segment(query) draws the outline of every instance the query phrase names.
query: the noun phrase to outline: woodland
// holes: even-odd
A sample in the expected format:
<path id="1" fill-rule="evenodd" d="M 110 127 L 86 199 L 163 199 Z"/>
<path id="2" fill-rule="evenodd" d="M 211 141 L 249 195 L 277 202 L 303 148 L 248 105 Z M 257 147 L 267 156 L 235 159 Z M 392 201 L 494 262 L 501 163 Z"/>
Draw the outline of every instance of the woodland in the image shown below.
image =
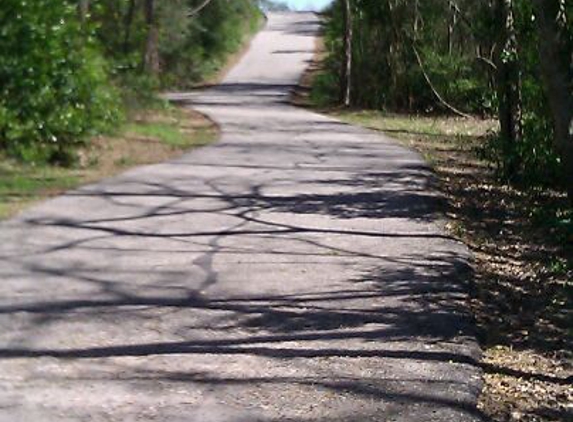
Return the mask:
<path id="1" fill-rule="evenodd" d="M 325 34 L 328 57 L 326 65 L 328 71 L 321 74 L 316 94 L 321 101 L 341 104 L 352 107 L 424 114 L 445 113 L 463 116 L 495 116 L 499 123 L 499 132 L 493 136 L 487 153 L 496 161 L 501 175 L 509 180 L 535 185 L 558 186 L 573 198 L 573 63 L 573 3 L 565 0 L 346 0 L 337 2 L 327 14 Z"/>

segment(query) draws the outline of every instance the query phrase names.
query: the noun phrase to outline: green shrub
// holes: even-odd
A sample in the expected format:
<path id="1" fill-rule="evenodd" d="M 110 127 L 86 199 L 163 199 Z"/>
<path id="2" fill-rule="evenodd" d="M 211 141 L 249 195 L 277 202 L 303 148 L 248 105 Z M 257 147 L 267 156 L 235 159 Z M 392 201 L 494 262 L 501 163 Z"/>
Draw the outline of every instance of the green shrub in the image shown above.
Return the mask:
<path id="1" fill-rule="evenodd" d="M 91 3 L 90 21 L 94 28 L 94 34 L 113 70 L 113 77 L 125 91 L 124 95 L 130 107 L 133 103 L 137 107 L 147 104 L 158 88 L 188 88 L 210 76 L 224 65 L 230 53 L 237 51 L 243 44 L 246 35 L 255 32 L 262 20 L 262 15 L 255 0 L 214 0 L 197 14 L 189 18 L 189 12 L 197 7 L 199 3 L 195 0 L 155 0 L 157 24 L 159 32 L 159 44 L 160 72 L 156 75 L 145 75 L 143 60 L 143 53 L 146 48 L 148 32 L 144 10 L 143 2 L 136 2 L 134 10 L 130 8 L 131 2 L 127 0 L 101 0 Z"/>
<path id="2" fill-rule="evenodd" d="M 255 2 L 251 0 L 235 0 L 231 2 L 223 0 L 216 0 L 211 3 L 197 15 L 189 19 L 179 11 L 185 8 L 185 4 L 189 5 L 189 1 L 183 0 L 171 0 L 162 4 L 160 11 L 161 25 L 161 32 L 160 53 L 163 66 L 161 80 L 163 86 L 187 88 L 198 82 L 210 77 L 224 65 L 230 54 L 235 53 L 243 44 L 247 36 L 253 33 L 260 27 L 263 17 Z M 182 3 L 179 8 L 173 7 L 173 3 Z"/>
<path id="3" fill-rule="evenodd" d="M 75 7 L 64 2 L 51 0 L 4 0 L 0 12 L 0 147 L 11 155 L 29 162 L 59 162 L 67 165 L 72 157 L 74 147 L 81 143 L 86 136 L 102 130 L 119 118 L 116 94 L 108 83 L 105 64 L 89 36 L 88 31 L 79 24 Z"/>
<path id="4" fill-rule="evenodd" d="M 556 151 L 553 141 L 554 137 L 554 129 L 549 104 L 541 82 L 538 45 L 538 34 L 533 17 L 532 3 L 518 1 L 516 11 L 516 27 L 519 46 L 519 58 L 521 85 L 523 135 L 518 141 L 511 145 L 504 144 L 499 135 L 493 136 L 488 146 L 490 157 L 495 159 L 500 176 L 508 180 L 531 186 L 564 187 L 564 166 Z"/>
<path id="5" fill-rule="evenodd" d="M 553 126 L 548 118 L 543 118 L 538 114 L 529 112 L 524 114 L 523 123 L 523 135 L 520 142 L 513 145 L 508 149 L 498 133 L 492 134 L 485 147 L 485 157 L 495 163 L 498 175 L 502 178 L 530 186 L 547 186 L 558 187 L 563 175 L 563 166 L 559 157 L 555 152 L 552 141 L 553 137 Z"/>
<path id="6" fill-rule="evenodd" d="M 311 101 L 315 106 L 322 107 L 328 106 L 336 102 L 340 94 L 338 87 L 338 75 L 336 75 L 332 72 L 324 72 L 317 74 L 313 81 L 310 96 Z"/>

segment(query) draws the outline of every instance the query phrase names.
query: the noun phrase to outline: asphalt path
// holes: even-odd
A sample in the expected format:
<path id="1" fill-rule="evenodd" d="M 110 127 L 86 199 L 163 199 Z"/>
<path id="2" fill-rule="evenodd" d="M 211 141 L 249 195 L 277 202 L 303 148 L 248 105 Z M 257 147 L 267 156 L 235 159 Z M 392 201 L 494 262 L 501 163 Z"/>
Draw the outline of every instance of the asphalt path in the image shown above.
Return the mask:
<path id="1" fill-rule="evenodd" d="M 200 110 L 221 124 L 221 141 L 168 162 L 136 168 L 117 177 L 77 189 L 22 213 L 19 217 L 0 224 L 0 421 L 182 421 L 203 422 L 480 421 L 475 405 L 480 389 L 479 353 L 466 303 L 470 273 L 468 249 L 447 235 L 435 208 L 440 199 L 433 191 L 431 173 L 420 156 L 377 133 L 347 125 L 333 119 L 288 105 L 289 94 L 312 56 L 318 23 L 314 14 L 271 14 L 267 27 L 254 40 L 249 51 L 220 85 L 201 92 L 171 94 L 171 98 Z"/>

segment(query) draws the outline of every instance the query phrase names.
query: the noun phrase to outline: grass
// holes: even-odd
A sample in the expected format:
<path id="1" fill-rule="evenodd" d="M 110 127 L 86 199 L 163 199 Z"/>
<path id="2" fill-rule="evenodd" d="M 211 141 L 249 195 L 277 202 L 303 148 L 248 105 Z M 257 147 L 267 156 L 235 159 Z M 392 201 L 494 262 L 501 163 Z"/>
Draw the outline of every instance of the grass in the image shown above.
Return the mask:
<path id="1" fill-rule="evenodd" d="M 141 139 L 157 140 L 163 144 L 177 149 L 195 147 L 204 145 L 212 141 L 213 129 L 213 125 L 196 113 L 186 113 L 181 109 L 171 107 L 161 114 L 153 113 L 144 113 L 135 118 L 134 121 L 124 126 L 123 133 L 129 136 Z M 185 120 L 192 116 L 191 120 Z"/>
<path id="2" fill-rule="evenodd" d="M 30 204 L 43 199 L 54 194 L 77 186 L 82 176 L 75 170 L 64 169 L 51 167 L 41 167 L 29 166 L 15 162 L 4 157 L 0 157 L 0 219 L 4 219 L 13 215 Z"/>
<path id="3" fill-rule="evenodd" d="M 127 132 L 145 137 L 158 139 L 167 145 L 178 147 L 185 146 L 189 140 L 180 129 L 171 125 L 164 123 L 149 123 L 145 124 L 139 123 L 137 124 L 131 124 L 126 127 Z"/>
<path id="4" fill-rule="evenodd" d="M 0 219 L 5 219 L 13 216 L 33 204 L 81 185 L 120 173 L 130 167 L 164 161 L 178 155 L 191 148 L 202 146 L 214 140 L 217 136 L 217 129 L 213 123 L 197 112 L 171 107 L 164 107 L 140 111 L 131 117 L 130 121 L 112 137 L 99 137 L 92 140 L 88 146 L 78 151 L 78 162 L 75 167 L 67 168 L 52 166 L 34 166 L 25 164 L 0 155 Z"/>
<path id="5" fill-rule="evenodd" d="M 425 144 L 431 142 L 433 148 L 446 147 L 474 147 L 479 140 L 475 139 L 483 136 L 496 128 L 496 123 L 491 120 L 471 119 L 443 116 L 423 116 L 386 113 L 379 111 L 338 111 L 333 114 L 351 123 L 382 131 L 396 138 L 410 143 L 414 145 L 419 141 L 418 136 L 422 136 Z"/>
<path id="6" fill-rule="evenodd" d="M 563 192 L 550 189 L 526 189 L 505 184 L 495 177 L 494 164 L 486 160 L 482 152 L 488 133 L 497 127 L 493 121 L 460 118 L 396 115 L 366 111 L 334 111 L 334 115 L 342 120 L 385 132 L 406 146 L 417 150 L 431 163 L 439 180 L 439 188 L 447 199 L 446 213 L 450 233 L 464 241 L 473 252 L 475 259 L 475 281 L 471 304 L 480 332 L 480 340 L 484 353 L 483 361 L 485 387 L 479 406 L 494 421 L 554 422 L 571 420 L 573 393 L 569 387 L 573 376 L 573 229 L 573 213 Z"/>

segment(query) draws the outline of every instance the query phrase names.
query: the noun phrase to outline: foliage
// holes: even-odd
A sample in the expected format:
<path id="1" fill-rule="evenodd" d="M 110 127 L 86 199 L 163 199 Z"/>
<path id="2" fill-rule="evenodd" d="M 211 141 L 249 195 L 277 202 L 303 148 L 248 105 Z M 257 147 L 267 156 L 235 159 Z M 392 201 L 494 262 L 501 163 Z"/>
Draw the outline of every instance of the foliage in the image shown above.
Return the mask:
<path id="1" fill-rule="evenodd" d="M 191 85 L 204 79 L 220 67 L 229 53 L 236 51 L 242 43 L 246 34 L 257 29 L 262 17 L 257 0 L 212 0 L 198 15 L 188 16 L 199 5 L 199 0 L 154 0 L 158 33 L 157 47 L 160 69 L 159 74 L 150 74 L 144 67 L 144 59 L 149 43 L 150 26 L 146 12 L 149 0 L 104 0 L 87 2 L 90 13 L 80 15 L 77 0 L 3 0 L 0 10 L 0 150 L 29 163 L 57 162 L 61 164 L 72 164 L 75 149 L 93 135 L 116 125 L 122 114 L 119 110 L 146 107 L 157 102 L 156 93 L 159 88 Z M 123 108 L 118 104 L 123 97 Z"/>
<path id="2" fill-rule="evenodd" d="M 161 50 L 164 63 L 164 67 L 167 71 L 163 80 L 164 84 L 181 86 L 186 87 L 211 75 L 219 69 L 224 62 L 224 58 L 238 50 L 243 43 L 246 34 L 254 33 L 259 27 L 262 16 L 254 1 L 246 0 L 235 0 L 231 2 L 220 0 L 214 0 L 200 15 L 185 22 L 186 37 L 181 37 L 171 34 L 171 41 L 162 45 Z M 174 16 L 169 17 L 166 12 L 163 17 L 168 21 L 176 20 Z M 166 35 L 165 39 L 168 40 L 170 36 Z"/>
<path id="3" fill-rule="evenodd" d="M 515 54 L 520 80 L 514 82 L 519 89 L 521 130 L 516 139 L 506 140 L 500 135 L 492 138 L 486 153 L 498 164 L 498 174 L 507 179 L 531 185 L 547 185 L 566 184 L 572 182 L 564 178 L 564 162 L 556 145 L 554 123 L 545 88 L 542 83 L 539 53 L 539 35 L 533 0 L 514 0 L 510 2 L 515 18 L 513 23 L 518 50 L 512 53 L 501 47 L 501 40 L 507 27 L 499 13 L 501 0 L 429 0 L 425 1 L 393 0 L 351 0 L 353 11 L 353 38 L 352 107 L 422 113 L 448 112 L 453 109 L 483 116 L 490 116 L 501 111 L 500 85 L 500 64 L 513 58 L 504 54 Z M 343 39 L 345 35 L 341 1 L 337 1 L 326 14 L 325 31 L 325 42 L 327 54 L 324 73 L 316 78 L 313 97 L 317 104 L 337 103 L 342 85 Z M 572 2 L 553 0 L 552 4 L 559 4 L 563 36 L 568 47 L 563 49 L 564 61 L 571 60 L 570 53 L 573 49 Z"/>
<path id="4" fill-rule="evenodd" d="M 529 0 L 519 0 L 514 3 L 516 15 L 516 32 L 519 48 L 519 64 L 521 72 L 521 90 L 523 113 L 522 119 L 523 133 L 520 140 L 511 144 L 509 150 L 504 150 L 500 136 L 492 138 L 489 146 L 491 155 L 498 163 L 498 173 L 505 179 L 511 180 L 528 185 L 563 186 L 563 169 L 562 162 L 554 145 L 554 129 L 547 99 L 544 88 L 540 83 L 541 78 L 538 48 L 539 44 L 533 7 Z M 518 163 L 516 168 L 511 168 L 512 163 Z"/>
<path id="5" fill-rule="evenodd" d="M 155 1 L 158 24 L 160 34 L 158 46 L 161 72 L 157 75 L 146 75 L 143 71 L 143 53 L 146 47 L 148 30 L 140 1 L 134 1 L 135 9 L 131 10 L 132 0 L 102 0 L 92 9 L 91 20 L 96 27 L 96 36 L 105 50 L 106 57 L 113 64 L 115 76 L 122 81 L 122 86 L 127 86 L 138 92 L 150 92 L 145 89 L 137 90 L 138 85 L 161 87 L 188 87 L 208 77 L 221 67 L 226 57 L 240 47 L 246 35 L 253 32 L 257 29 L 262 17 L 255 0 L 213 0 L 197 15 L 189 16 L 190 12 L 200 3 L 196 0 L 171 0 Z"/>
<path id="6" fill-rule="evenodd" d="M 414 50 L 420 53 L 423 67 L 438 90 L 453 104 L 468 111 L 482 112 L 491 101 L 486 94 L 489 82 L 486 71 L 473 55 L 472 45 L 465 42 L 469 31 L 458 22 L 454 25 L 458 32 L 448 33 L 452 24 L 453 15 L 447 1 L 435 0 L 414 3 L 406 0 L 373 2 L 365 0 L 353 0 L 354 18 L 353 78 L 352 89 L 354 106 L 370 108 L 412 111 L 430 111 L 443 109 L 425 80 Z M 326 44 L 329 55 L 327 71 L 334 76 L 338 74 L 341 66 L 343 25 L 340 2 L 336 2 L 327 15 L 325 28 Z M 327 87 L 323 92 L 335 92 L 337 87 Z M 332 82 L 340 83 L 336 77 L 331 77 Z"/>
<path id="7" fill-rule="evenodd" d="M 76 9 L 65 3 L 46 0 L 5 0 L 0 11 L 0 146 L 12 155 L 30 162 L 44 162 L 53 161 L 66 162 L 70 160 L 70 147 L 79 144 L 88 135 L 103 129 L 119 118 L 114 89 L 109 84 L 106 74 L 106 66 L 93 41 L 77 22 Z"/>

